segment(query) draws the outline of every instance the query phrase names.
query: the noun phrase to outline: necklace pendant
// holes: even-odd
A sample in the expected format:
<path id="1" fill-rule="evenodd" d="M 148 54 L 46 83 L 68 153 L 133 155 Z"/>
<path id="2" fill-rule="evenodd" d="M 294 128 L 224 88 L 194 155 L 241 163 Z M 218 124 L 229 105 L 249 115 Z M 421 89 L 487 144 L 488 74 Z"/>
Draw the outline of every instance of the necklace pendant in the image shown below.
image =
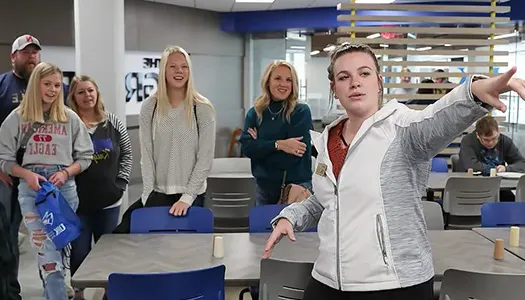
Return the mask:
<path id="1" fill-rule="evenodd" d="M 272 117 L 272 120 L 275 120 L 275 117 Z"/>

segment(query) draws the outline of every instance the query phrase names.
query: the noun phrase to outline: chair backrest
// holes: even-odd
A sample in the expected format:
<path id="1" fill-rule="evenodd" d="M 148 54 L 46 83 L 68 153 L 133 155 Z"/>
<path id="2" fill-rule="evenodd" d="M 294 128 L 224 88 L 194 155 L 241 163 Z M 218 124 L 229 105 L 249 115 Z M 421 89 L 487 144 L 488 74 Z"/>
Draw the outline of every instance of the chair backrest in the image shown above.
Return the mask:
<path id="1" fill-rule="evenodd" d="M 432 160 L 431 168 L 431 172 L 444 172 L 444 173 L 448 172 L 448 166 L 447 162 L 444 158 L 438 157 L 434 157 Z"/>
<path id="2" fill-rule="evenodd" d="M 458 300 L 477 299 L 490 300 L 494 299 L 517 300 L 523 300 L 525 293 L 525 275 L 509 274 L 479 273 L 454 269 L 449 269 L 444 272 L 443 281 L 441 287 L 440 296 L 439 300 Z"/>
<path id="3" fill-rule="evenodd" d="M 255 205 L 256 186 L 254 177 L 234 178 L 218 178 L 208 177 L 207 182 L 207 188 L 205 206 L 212 210 L 216 221 L 214 226 L 222 232 L 233 230 L 246 231 L 248 227 L 249 210 Z"/>
<path id="4" fill-rule="evenodd" d="M 233 173 L 240 173 L 251 174 L 251 159 L 244 157 L 230 157 L 226 158 L 214 158 L 213 161 L 209 176 L 211 175 Z"/>
<path id="5" fill-rule="evenodd" d="M 130 232 L 135 233 L 213 233 L 214 223 L 213 212 L 209 209 L 201 207 L 191 206 L 188 210 L 186 216 L 174 216 L 168 213 L 170 208 L 171 207 L 164 206 L 160 207 L 147 207 L 134 210 L 131 215 L 131 221 Z"/>
<path id="6" fill-rule="evenodd" d="M 496 202 L 494 203 L 487 203 L 483 205 L 481 209 L 482 225 L 484 227 L 505 227 L 525 225 L 525 202 Z"/>
<path id="7" fill-rule="evenodd" d="M 463 171 L 462 168 L 460 164 L 459 155 L 457 154 L 452 154 L 450 157 L 451 161 L 451 165 L 453 173 L 454 172 L 461 172 Z"/>
<path id="8" fill-rule="evenodd" d="M 266 205 L 256 206 L 251 209 L 249 213 L 249 232 L 271 232 L 273 229 L 270 223 L 270 221 L 278 215 L 282 209 L 284 209 L 288 204 L 276 204 L 274 205 Z"/>
<path id="9" fill-rule="evenodd" d="M 427 230 L 444 230 L 444 221 L 442 209 L 438 203 L 429 201 L 422 201 L 425 220 L 427 226 Z"/>
<path id="10" fill-rule="evenodd" d="M 517 184 L 515 201 L 518 202 L 525 202 L 525 176 L 521 176 Z"/>
<path id="11" fill-rule="evenodd" d="M 259 290 L 259 299 L 264 300 L 282 299 L 293 300 L 303 299 L 304 291 L 310 278 L 313 265 L 312 263 L 297 262 L 293 262 L 270 259 L 262 259 L 261 262 L 260 285 Z"/>
<path id="12" fill-rule="evenodd" d="M 240 128 L 235 128 L 235 130 L 233 130 L 232 135 L 230 141 L 229 148 L 228 157 L 233 157 L 234 153 L 234 149 L 236 145 L 240 145 L 240 144 L 239 140 L 242 134 L 242 129 Z M 242 156 L 242 152 L 241 150 L 240 156 Z"/>
<path id="13" fill-rule="evenodd" d="M 443 205 L 444 211 L 454 216 L 481 216 L 481 206 L 486 203 L 499 201 L 499 194 L 501 181 L 501 177 L 449 177 L 445 186 Z"/>
<path id="14" fill-rule="evenodd" d="M 171 273 L 128 274 L 116 273 L 110 274 L 108 280 L 108 299 L 144 299 L 167 300 L 188 300 L 192 299 L 215 300 L 225 300 L 225 294 L 224 282 L 225 278 L 225 265 L 220 265 L 211 268 L 181 272 Z"/>

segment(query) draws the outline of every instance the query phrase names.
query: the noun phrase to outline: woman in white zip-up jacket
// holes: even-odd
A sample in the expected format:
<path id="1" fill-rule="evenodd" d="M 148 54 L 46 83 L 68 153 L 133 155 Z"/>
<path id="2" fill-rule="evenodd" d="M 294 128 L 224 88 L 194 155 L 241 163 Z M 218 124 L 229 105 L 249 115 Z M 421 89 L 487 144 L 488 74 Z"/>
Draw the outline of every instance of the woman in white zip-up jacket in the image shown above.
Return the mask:
<path id="1" fill-rule="evenodd" d="M 382 105 L 383 83 L 378 62 L 370 47 L 363 45 L 342 44 L 332 52 L 328 75 L 332 91 L 347 113 L 328 126 L 314 142 L 318 155 L 313 178 L 314 196 L 285 208 L 272 222 L 275 227 L 267 243 L 263 258 L 268 258 L 274 245 L 285 235 L 294 240 L 293 230 L 300 231 L 317 225 L 320 242 L 319 253 L 312 272 L 312 278 L 305 291 L 304 299 L 416 299 L 421 300 L 432 299 L 434 270 L 431 249 L 427 236 L 421 200 L 428 180 L 431 159 L 454 138 L 493 107 L 505 111 L 505 106 L 498 98 L 499 94 L 512 90 L 525 97 L 524 81 L 511 78 L 516 71 L 514 67 L 503 75 L 494 78 L 474 77 L 422 111 L 412 110 L 394 100 Z"/>

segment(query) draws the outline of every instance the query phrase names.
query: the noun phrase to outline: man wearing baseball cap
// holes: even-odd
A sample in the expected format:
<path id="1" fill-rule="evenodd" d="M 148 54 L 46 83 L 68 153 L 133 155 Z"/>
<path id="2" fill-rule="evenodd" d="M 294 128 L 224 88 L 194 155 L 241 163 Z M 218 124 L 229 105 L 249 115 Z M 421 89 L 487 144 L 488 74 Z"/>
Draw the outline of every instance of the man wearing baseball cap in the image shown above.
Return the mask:
<path id="1" fill-rule="evenodd" d="M 36 65 L 40 64 L 40 52 L 42 49 L 40 42 L 37 38 L 29 34 L 25 34 L 16 38 L 13 43 L 10 56 L 12 65 L 12 70 L 0 75 L 0 124 L 17 107 L 22 100 L 30 77 Z M 17 300 L 21 299 L 20 292 L 20 286 L 17 278 L 19 261 L 18 234 L 22 218 L 18 201 L 12 194 L 12 183 L 11 179 L 7 174 L 0 171 L 0 205 L 4 206 L 10 226 L 9 230 L 11 243 L 16 261 L 12 266 L 17 266 L 12 270 L 11 275 L 7 275 L 8 287 L 8 300 Z M 65 84 L 63 86 L 64 100 L 67 98 L 68 88 Z M 68 286 L 68 293 L 70 289 Z"/>
<path id="2" fill-rule="evenodd" d="M 40 55 L 41 45 L 39 40 L 31 35 L 26 34 L 16 38 L 12 45 L 11 56 L 12 70 L 0 75 L 0 123 L 17 107 L 22 99 L 26 89 L 30 75 L 37 64 L 40 63 Z M 20 292 L 20 286 L 17 279 L 19 259 L 18 238 L 18 232 L 22 218 L 19 205 L 17 199 L 12 199 L 12 183 L 11 179 L 6 173 L 0 172 L 0 204 L 4 206 L 7 216 L 9 227 L 9 236 L 14 254 L 15 263 L 11 264 L 14 268 L 10 271 L 7 288 L 9 300 L 14 299 L 21 299 Z"/>

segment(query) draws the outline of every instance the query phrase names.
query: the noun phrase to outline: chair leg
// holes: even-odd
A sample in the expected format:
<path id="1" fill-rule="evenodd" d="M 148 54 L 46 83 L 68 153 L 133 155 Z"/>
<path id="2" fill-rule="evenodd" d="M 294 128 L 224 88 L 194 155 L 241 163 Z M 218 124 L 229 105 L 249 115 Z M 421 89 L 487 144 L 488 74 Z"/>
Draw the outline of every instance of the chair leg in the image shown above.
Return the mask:
<path id="1" fill-rule="evenodd" d="M 244 288 L 244 289 L 240 291 L 239 296 L 239 300 L 243 300 L 244 299 L 244 295 L 245 293 L 249 293 L 250 291 L 250 289 L 248 288 Z"/>

